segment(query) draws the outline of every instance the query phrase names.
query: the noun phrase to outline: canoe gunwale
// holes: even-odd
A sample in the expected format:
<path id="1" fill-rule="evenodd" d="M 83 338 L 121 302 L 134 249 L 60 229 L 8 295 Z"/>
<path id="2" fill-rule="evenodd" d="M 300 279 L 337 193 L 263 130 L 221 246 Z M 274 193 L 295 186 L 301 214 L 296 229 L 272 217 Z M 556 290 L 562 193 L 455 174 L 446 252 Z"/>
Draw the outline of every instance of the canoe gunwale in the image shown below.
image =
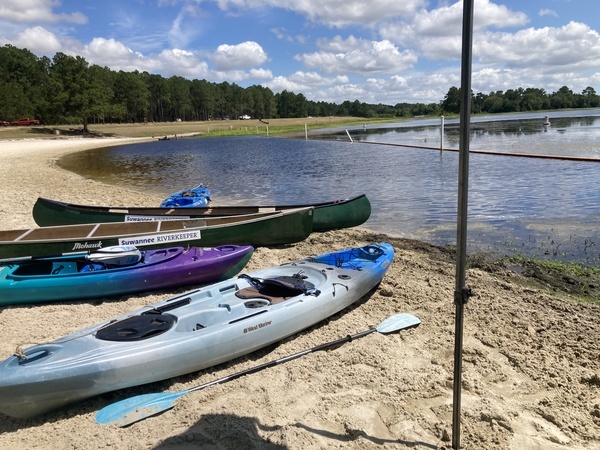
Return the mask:
<path id="1" fill-rule="evenodd" d="M 200 230 L 209 228 L 213 229 L 224 227 L 258 223 L 262 222 L 267 219 L 293 214 L 299 210 L 269 212 L 235 216 L 204 218 L 189 218 L 173 221 L 132 222 L 124 223 L 103 223 L 72 225 L 63 225 L 51 227 L 43 227 L 18 230 L 24 233 L 12 241 L 37 243 L 52 240 L 76 240 L 96 238 L 111 238 L 125 236 L 133 236 L 154 233 Z M 0 246 L 8 241 L 2 240 L 2 235 L 6 232 L 0 229 Z M 144 227 L 143 231 L 130 232 L 126 230 Z M 28 235 L 42 235 L 37 239 L 27 239 Z M 115 233 L 113 229 L 118 230 L 124 228 L 125 232 Z M 205 223 L 210 219 L 215 223 Z M 80 229 L 81 233 L 75 234 Z M 181 223 L 179 227 L 174 226 Z M 86 232 L 87 228 L 92 230 Z M 62 231 L 66 232 L 61 236 Z"/>
<path id="2" fill-rule="evenodd" d="M 361 225 L 369 219 L 371 212 L 371 205 L 366 195 L 362 194 L 354 197 L 338 200 L 304 204 L 236 206 L 211 206 L 204 208 L 156 208 L 116 206 L 94 206 L 73 204 L 39 197 L 34 206 L 33 211 L 33 218 L 39 226 L 54 226 L 104 222 L 138 222 L 160 220 L 178 220 L 177 217 L 186 218 L 210 218 L 274 212 L 313 207 L 315 211 L 313 231 L 325 231 L 331 229 L 346 228 Z"/>
<path id="3" fill-rule="evenodd" d="M 133 245 L 149 249 L 177 246 L 188 246 L 207 247 L 227 244 L 261 246 L 292 244 L 306 239 L 313 230 L 314 207 L 307 208 L 220 218 L 187 219 L 176 221 L 86 224 L 33 228 L 29 230 L 0 230 L 0 261 L 23 256 L 40 256 L 93 250 L 113 245 Z M 26 238 L 21 236 L 28 231 Z"/>

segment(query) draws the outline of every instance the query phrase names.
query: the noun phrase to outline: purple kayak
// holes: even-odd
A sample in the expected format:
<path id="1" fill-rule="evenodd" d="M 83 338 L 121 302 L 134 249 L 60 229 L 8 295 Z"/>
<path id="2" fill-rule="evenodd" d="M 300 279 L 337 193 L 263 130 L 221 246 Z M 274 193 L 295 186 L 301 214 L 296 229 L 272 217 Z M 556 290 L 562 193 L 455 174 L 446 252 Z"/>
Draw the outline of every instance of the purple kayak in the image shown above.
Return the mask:
<path id="1" fill-rule="evenodd" d="M 92 254 L 82 253 L 49 257 L 21 258 L 21 261 L 4 261 L 0 267 L 0 306 L 14 304 L 23 304 L 56 301 L 77 300 L 114 296 L 195 284 L 207 284 L 231 278 L 240 272 L 247 264 L 254 250 L 252 246 L 223 245 L 210 248 L 190 247 L 177 247 L 140 251 L 134 247 L 122 248 L 111 251 L 112 246 Z"/>

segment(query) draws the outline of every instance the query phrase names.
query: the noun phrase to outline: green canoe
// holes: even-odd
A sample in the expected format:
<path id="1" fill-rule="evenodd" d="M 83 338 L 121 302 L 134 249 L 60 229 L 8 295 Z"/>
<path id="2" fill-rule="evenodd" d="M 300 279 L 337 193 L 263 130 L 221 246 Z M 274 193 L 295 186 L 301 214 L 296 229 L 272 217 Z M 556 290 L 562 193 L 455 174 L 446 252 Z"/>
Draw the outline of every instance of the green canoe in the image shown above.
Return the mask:
<path id="1" fill-rule="evenodd" d="M 38 226 L 49 226 L 117 222 L 136 222 L 181 219 L 205 217 L 216 217 L 295 209 L 314 206 L 313 231 L 324 231 L 334 229 L 348 228 L 360 225 L 369 219 L 371 212 L 371 204 L 365 194 L 348 199 L 301 205 L 251 206 L 221 206 L 190 208 L 171 208 L 91 206 L 72 204 L 44 198 L 38 198 L 33 209 L 33 217 Z"/>
<path id="2" fill-rule="evenodd" d="M 314 207 L 308 207 L 282 211 L 233 216 L 145 222 L 103 223 L 59 226 L 13 230 L 0 230 L 0 260 L 17 257 L 53 255 L 93 250 L 114 245 L 132 245 L 149 249 L 177 246 L 192 246 L 207 247 L 226 244 L 237 245 L 251 245 L 255 247 L 291 244 L 304 240 L 312 231 Z"/>

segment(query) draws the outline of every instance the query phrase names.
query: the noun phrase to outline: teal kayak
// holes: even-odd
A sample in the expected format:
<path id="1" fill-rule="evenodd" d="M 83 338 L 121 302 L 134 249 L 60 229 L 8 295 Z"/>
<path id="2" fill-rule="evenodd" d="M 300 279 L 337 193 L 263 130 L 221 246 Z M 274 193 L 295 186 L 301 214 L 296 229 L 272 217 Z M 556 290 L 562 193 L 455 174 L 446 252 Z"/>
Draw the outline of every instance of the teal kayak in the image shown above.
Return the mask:
<path id="1" fill-rule="evenodd" d="M 21 262 L 14 261 L 8 264 L 0 265 L 0 306 L 12 304 L 25 304 L 58 301 L 79 300 L 121 295 L 184 286 L 194 284 L 207 284 L 230 278 L 240 272 L 248 262 L 253 252 L 253 246 L 224 245 L 210 248 L 189 247 L 172 247 L 161 249 L 139 251 L 139 258 L 123 263 L 117 263 L 93 256 L 100 253 L 79 253 L 70 255 L 53 257 L 26 258 Z"/>

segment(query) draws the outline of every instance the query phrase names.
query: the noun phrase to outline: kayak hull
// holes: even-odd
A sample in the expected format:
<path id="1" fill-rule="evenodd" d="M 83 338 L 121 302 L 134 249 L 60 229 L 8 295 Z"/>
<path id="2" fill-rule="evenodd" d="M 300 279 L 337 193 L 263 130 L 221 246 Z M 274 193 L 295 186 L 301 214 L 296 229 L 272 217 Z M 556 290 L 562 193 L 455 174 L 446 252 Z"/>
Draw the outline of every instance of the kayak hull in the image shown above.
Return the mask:
<path id="1" fill-rule="evenodd" d="M 210 202 L 210 190 L 206 187 L 202 185 L 197 186 L 197 187 L 176 192 L 163 201 L 160 206 L 167 208 L 179 208 L 202 207 L 208 206 Z"/>
<path id="2" fill-rule="evenodd" d="M 128 294 L 190 285 L 211 283 L 230 278 L 240 272 L 248 262 L 253 252 L 253 246 L 244 246 L 224 245 L 211 248 L 192 248 L 173 247 L 142 252 L 142 260 L 136 264 L 122 267 L 116 267 L 87 260 L 88 253 L 52 258 L 40 258 L 17 264 L 0 265 L 0 306 L 15 304 L 25 304 L 58 301 L 80 300 Z"/>
<path id="3" fill-rule="evenodd" d="M 329 317 L 357 301 L 378 285 L 392 262 L 394 251 L 390 244 L 381 243 L 320 256 L 253 272 L 250 279 L 244 276 L 216 283 L 133 312 L 64 337 L 53 342 L 28 348 L 19 356 L 12 356 L 0 363 L 0 413 L 19 418 L 32 417 L 83 399 L 111 391 L 166 379 L 207 368 L 247 354 L 288 337 Z M 281 276 L 301 280 L 307 288 L 303 292 L 280 296 L 264 295 L 262 290 L 255 289 L 249 280 L 281 280 Z"/>

